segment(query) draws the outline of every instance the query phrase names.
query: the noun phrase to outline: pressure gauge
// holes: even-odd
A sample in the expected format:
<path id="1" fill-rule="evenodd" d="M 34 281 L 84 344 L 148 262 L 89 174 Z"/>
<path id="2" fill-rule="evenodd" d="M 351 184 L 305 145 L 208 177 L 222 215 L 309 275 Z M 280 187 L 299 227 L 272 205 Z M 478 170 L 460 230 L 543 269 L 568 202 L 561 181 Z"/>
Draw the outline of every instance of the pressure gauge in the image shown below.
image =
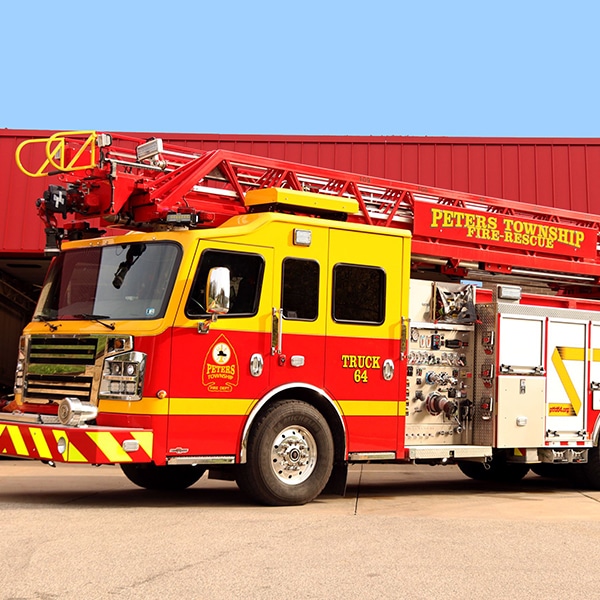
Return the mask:
<path id="1" fill-rule="evenodd" d="M 411 329 L 410 333 L 411 341 L 416 342 L 419 340 L 419 333 L 417 329 L 418 328 L 411 328 Z"/>

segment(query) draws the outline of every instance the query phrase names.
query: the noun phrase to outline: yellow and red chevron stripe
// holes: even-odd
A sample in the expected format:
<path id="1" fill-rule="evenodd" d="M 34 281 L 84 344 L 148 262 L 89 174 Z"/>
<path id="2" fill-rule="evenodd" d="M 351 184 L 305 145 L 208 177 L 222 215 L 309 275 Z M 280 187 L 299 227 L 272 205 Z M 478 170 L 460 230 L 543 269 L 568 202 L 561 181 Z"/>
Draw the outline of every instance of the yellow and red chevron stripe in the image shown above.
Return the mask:
<path id="1" fill-rule="evenodd" d="M 150 462 L 152 458 L 153 433 L 151 430 L 91 427 L 87 428 L 68 428 L 55 426 L 0 422 L 0 455 L 61 462 L 75 463 L 108 464 L 126 462 Z M 124 449 L 124 441 L 126 446 L 131 450 Z"/>

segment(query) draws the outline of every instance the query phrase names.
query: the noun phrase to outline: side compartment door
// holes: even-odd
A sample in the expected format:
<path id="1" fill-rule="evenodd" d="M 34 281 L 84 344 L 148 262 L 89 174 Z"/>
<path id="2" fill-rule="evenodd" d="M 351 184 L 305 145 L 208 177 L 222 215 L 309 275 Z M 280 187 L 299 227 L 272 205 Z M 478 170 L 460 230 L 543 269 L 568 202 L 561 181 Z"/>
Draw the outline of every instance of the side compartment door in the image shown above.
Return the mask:
<path id="1" fill-rule="evenodd" d="M 546 379 L 544 372 L 545 318 L 536 316 L 508 315 L 502 314 L 499 323 L 499 366 L 496 415 L 497 413 L 496 446 L 504 448 L 543 446 L 545 437 L 546 413 Z"/>
<path id="2" fill-rule="evenodd" d="M 559 441 L 562 436 L 572 440 L 574 435 L 584 429 L 587 393 L 587 340 L 588 322 L 548 319 L 547 369 L 547 411 L 546 424 L 548 441 Z"/>
<path id="3" fill-rule="evenodd" d="M 600 411 L 600 323 L 592 322 L 591 325 L 591 345 L 590 368 L 590 392 L 592 395 L 592 410 L 596 411 Z"/>

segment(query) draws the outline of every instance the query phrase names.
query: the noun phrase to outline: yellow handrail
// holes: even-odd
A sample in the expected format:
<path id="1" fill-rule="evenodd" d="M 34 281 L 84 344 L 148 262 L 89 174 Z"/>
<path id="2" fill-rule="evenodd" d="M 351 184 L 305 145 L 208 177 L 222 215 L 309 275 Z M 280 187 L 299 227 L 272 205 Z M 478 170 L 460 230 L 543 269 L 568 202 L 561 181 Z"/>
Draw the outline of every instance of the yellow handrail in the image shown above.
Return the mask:
<path id="1" fill-rule="evenodd" d="M 69 131 L 65 132 L 58 132 L 46 138 L 38 138 L 23 141 L 17 148 L 15 152 L 15 158 L 18 168 L 25 174 L 31 177 L 42 177 L 47 175 L 52 171 L 76 171 L 91 168 L 96 165 L 96 143 L 97 133 L 93 131 Z M 31 144 L 45 144 L 46 159 L 35 172 L 29 170 L 22 164 L 21 155 L 23 148 Z M 79 148 L 72 158 L 67 162 L 65 150 L 68 139 L 76 138 L 85 138 L 78 140 Z M 89 164 L 76 164 L 84 152 L 89 149 L 90 155 Z"/>

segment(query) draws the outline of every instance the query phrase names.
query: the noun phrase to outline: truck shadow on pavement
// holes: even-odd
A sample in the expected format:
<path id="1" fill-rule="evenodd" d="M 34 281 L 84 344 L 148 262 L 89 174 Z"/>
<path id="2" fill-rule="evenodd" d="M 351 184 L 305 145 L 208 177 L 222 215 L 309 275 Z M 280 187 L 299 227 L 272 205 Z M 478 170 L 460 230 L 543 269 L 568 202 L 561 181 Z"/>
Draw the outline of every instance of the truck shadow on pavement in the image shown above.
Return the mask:
<path id="1" fill-rule="evenodd" d="M 568 491 L 583 491 L 589 489 L 584 484 L 563 478 L 555 478 L 541 477 L 533 474 L 517 482 L 479 481 L 466 478 L 462 479 L 454 478 L 450 479 L 414 480 L 396 480 L 373 482 L 362 482 L 347 487 L 347 495 L 357 494 L 362 497 L 375 496 L 446 495 L 450 493 L 454 495 L 480 493 L 492 494 L 497 493 L 522 493 L 543 494 L 551 492 Z"/>
<path id="2" fill-rule="evenodd" d="M 234 482 L 209 480 L 206 476 L 189 489 L 178 491 L 155 491 L 138 488 L 113 476 L 88 478 L 81 476 L 76 477 L 44 478 L 42 484 L 36 484 L 32 478 L 15 477 L 11 485 L 6 485 L 10 480 L 6 479 L 0 491 L 0 506 L 7 509 L 11 505 L 30 505 L 52 507 L 67 505 L 82 508 L 194 507 L 213 508 L 241 508 L 257 505 L 254 501 L 243 494 Z M 447 477 L 438 475 L 429 479 L 422 475 L 415 477 L 407 476 L 406 472 L 398 474 L 389 472 L 379 477 L 371 475 L 366 478 L 354 478 L 349 483 L 344 497 L 333 495 L 322 495 L 311 504 L 338 506 L 342 503 L 354 503 L 360 500 L 388 498 L 401 500 L 440 496 L 466 499 L 470 495 L 483 495 L 500 498 L 510 496 L 522 499 L 524 494 L 533 497 L 541 497 L 559 493 L 586 493 L 586 487 L 567 479 L 551 479 L 531 474 L 521 481 L 515 483 L 483 482 L 473 480 L 454 474 Z"/>

